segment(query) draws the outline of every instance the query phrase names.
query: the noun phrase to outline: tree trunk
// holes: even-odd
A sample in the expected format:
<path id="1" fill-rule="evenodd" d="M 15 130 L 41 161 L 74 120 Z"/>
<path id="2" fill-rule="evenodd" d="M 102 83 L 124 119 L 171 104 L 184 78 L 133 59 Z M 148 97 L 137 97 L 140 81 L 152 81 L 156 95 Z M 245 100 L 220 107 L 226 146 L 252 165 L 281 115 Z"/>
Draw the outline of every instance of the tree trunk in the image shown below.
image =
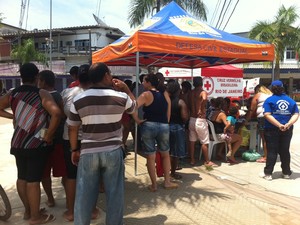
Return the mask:
<path id="1" fill-rule="evenodd" d="M 159 12 L 160 10 L 161 3 L 160 0 L 157 0 L 157 3 L 156 12 Z"/>
<path id="2" fill-rule="evenodd" d="M 275 64 L 274 73 L 274 80 L 279 80 L 280 78 L 280 65 L 279 61 L 276 60 Z"/>

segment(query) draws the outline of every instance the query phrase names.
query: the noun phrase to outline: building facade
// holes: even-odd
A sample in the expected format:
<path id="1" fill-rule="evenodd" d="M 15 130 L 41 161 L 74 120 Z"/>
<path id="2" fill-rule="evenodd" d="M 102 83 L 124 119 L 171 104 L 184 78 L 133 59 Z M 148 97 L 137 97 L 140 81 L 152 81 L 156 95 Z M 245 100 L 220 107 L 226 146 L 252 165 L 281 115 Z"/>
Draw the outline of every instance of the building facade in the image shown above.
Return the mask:
<path id="1" fill-rule="evenodd" d="M 9 89 L 20 84 L 18 71 L 19 69 L 19 63 L 12 59 L 10 54 L 13 48 L 26 39 L 33 39 L 36 50 L 44 54 L 48 62 L 48 66 L 37 63 L 40 70 L 48 69 L 51 64 L 52 71 L 58 76 L 59 90 L 63 89 L 70 82 L 68 72 L 72 66 L 78 66 L 84 64 L 90 64 L 91 60 L 92 52 L 102 48 L 120 38 L 124 33 L 117 28 L 109 27 L 104 24 L 87 26 L 71 27 L 59 28 L 51 29 L 52 37 L 50 41 L 50 29 L 40 30 L 36 29 L 29 31 L 1 23 L 0 26 L 0 77 L 5 88 Z M 51 50 L 51 58 L 50 55 L 50 48 Z"/>

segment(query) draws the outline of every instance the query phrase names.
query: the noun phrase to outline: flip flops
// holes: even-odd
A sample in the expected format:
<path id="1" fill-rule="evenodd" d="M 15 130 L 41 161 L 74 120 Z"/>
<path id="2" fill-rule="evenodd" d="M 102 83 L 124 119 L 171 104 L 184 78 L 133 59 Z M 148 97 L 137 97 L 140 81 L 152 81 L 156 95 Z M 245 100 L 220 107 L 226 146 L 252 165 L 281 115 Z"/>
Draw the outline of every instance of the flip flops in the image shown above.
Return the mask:
<path id="1" fill-rule="evenodd" d="M 219 166 L 211 161 L 210 160 L 207 164 L 206 162 L 204 163 L 205 167 L 217 167 Z"/>
<path id="2" fill-rule="evenodd" d="M 235 160 L 228 158 L 227 161 L 228 163 L 233 164 L 238 164 L 239 162 Z"/>
<path id="3" fill-rule="evenodd" d="M 29 220 L 30 219 L 30 215 L 29 214 L 25 214 L 24 212 L 23 220 Z M 40 208 L 40 214 L 44 214 L 48 211 L 47 210 L 46 208 Z"/>
<path id="4" fill-rule="evenodd" d="M 180 174 L 176 173 L 172 174 L 170 174 L 171 177 L 177 180 L 183 179 L 182 178 L 182 176 Z"/>
<path id="5" fill-rule="evenodd" d="M 172 185 L 170 186 L 164 186 L 165 191 L 166 190 L 170 190 L 177 189 L 178 188 L 178 184 L 172 183 Z"/>
<path id="6" fill-rule="evenodd" d="M 28 223 L 31 225 L 37 225 L 49 223 L 55 220 L 56 219 L 54 215 L 50 214 L 44 214 L 42 215 L 41 216 L 41 220 L 36 221 L 32 222 L 32 221 Z"/>
<path id="7" fill-rule="evenodd" d="M 262 157 L 262 158 L 256 160 L 256 162 L 262 163 L 266 163 L 266 158 Z"/>

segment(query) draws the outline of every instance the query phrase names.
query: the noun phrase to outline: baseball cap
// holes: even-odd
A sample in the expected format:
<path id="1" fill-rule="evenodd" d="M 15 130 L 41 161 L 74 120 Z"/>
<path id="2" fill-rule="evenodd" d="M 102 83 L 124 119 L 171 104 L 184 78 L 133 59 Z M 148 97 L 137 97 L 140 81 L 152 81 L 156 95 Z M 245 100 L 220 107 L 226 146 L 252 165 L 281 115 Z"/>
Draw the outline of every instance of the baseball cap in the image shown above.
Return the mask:
<path id="1" fill-rule="evenodd" d="M 283 85 L 282 81 L 278 80 L 276 80 L 272 82 L 271 85 L 272 86 L 276 86 L 283 87 Z"/>

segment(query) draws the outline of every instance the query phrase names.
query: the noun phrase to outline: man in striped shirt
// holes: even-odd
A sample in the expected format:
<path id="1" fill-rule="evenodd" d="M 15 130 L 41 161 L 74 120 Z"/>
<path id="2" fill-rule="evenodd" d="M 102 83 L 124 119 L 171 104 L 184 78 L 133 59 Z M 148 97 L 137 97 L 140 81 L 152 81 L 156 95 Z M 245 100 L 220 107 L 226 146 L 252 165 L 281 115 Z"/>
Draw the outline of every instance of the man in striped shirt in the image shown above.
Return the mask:
<path id="1" fill-rule="evenodd" d="M 96 203 L 99 189 L 100 177 L 102 177 L 104 184 L 106 196 L 106 225 L 123 225 L 124 185 L 124 166 L 122 146 L 122 132 L 121 119 L 123 112 L 131 113 L 135 112 L 136 104 L 135 98 L 125 83 L 117 79 L 112 78 L 109 68 L 103 63 L 96 63 L 91 66 L 89 70 L 89 78 L 92 83 L 92 87 L 75 97 L 71 106 L 69 117 L 67 121 L 69 126 L 69 135 L 72 154 L 72 162 L 78 165 L 75 202 L 74 215 L 74 225 L 88 225 L 90 222 L 92 211 Z M 77 134 L 80 125 L 82 125 L 82 134 L 81 147 L 77 146 Z"/>

